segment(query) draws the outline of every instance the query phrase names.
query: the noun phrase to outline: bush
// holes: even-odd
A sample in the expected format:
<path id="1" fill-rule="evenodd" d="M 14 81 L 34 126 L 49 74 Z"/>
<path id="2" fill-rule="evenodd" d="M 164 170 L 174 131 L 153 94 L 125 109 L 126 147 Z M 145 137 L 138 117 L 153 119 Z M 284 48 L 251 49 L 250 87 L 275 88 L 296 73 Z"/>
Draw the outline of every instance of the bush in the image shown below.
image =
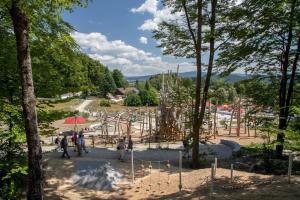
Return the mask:
<path id="1" fill-rule="evenodd" d="M 141 106 L 142 104 L 140 96 L 136 94 L 132 93 L 130 94 L 125 98 L 124 103 L 126 106 Z"/>
<path id="2" fill-rule="evenodd" d="M 100 106 L 105 107 L 111 107 L 110 101 L 106 99 L 101 99 L 100 102 Z"/>
<path id="3" fill-rule="evenodd" d="M 158 100 L 156 92 L 152 89 L 148 91 L 146 90 L 142 90 L 139 95 L 140 95 L 141 101 L 143 106 L 144 105 L 153 106 L 157 106 L 159 103 L 159 98 Z"/>

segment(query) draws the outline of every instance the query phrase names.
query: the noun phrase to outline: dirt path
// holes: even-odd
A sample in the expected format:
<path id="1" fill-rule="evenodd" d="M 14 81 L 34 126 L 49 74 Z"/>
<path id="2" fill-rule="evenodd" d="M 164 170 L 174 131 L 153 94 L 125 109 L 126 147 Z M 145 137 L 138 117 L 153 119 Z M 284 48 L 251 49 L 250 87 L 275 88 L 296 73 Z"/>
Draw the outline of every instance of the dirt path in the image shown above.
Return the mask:
<path id="1" fill-rule="evenodd" d="M 79 104 L 75 110 L 79 111 L 80 112 L 86 112 L 85 108 L 91 103 L 95 100 L 84 100 L 80 105 Z"/>

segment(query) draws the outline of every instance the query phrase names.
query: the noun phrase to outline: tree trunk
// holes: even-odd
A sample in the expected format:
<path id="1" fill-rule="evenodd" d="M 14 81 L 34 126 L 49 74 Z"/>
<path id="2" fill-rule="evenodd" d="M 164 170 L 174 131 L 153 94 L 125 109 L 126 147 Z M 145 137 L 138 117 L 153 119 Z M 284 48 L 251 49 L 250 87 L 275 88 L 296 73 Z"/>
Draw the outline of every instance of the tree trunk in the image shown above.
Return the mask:
<path id="1" fill-rule="evenodd" d="M 209 60 L 206 78 L 204 87 L 203 92 L 203 98 L 202 98 L 200 114 L 199 118 L 200 128 L 201 128 L 204 118 L 204 116 L 206 104 L 208 97 L 208 92 L 210 84 L 210 80 L 211 78 L 213 65 L 214 57 L 214 53 L 215 35 L 215 18 L 216 14 L 215 12 L 216 8 L 217 0 L 212 0 L 211 3 L 211 8 L 212 15 L 211 13 L 210 28 L 210 49 Z"/>
<path id="2" fill-rule="evenodd" d="M 296 0 L 293 0 L 291 7 L 291 10 L 289 20 L 289 28 L 288 33 L 287 44 L 284 53 L 284 58 L 281 71 L 281 78 L 279 94 L 279 110 L 280 108 L 279 117 L 279 127 L 278 125 L 279 133 L 277 134 L 277 138 L 276 153 L 277 157 L 280 158 L 282 157 L 284 140 L 284 130 L 285 130 L 287 126 L 286 109 L 286 97 L 287 77 L 287 71 L 289 63 L 289 57 L 292 40 L 293 34 L 293 30 L 294 12 L 295 8 Z"/>
<path id="3" fill-rule="evenodd" d="M 202 71 L 201 64 L 201 58 L 202 36 L 202 0 L 198 0 L 197 3 L 197 39 L 191 25 L 186 5 L 186 1 L 184 0 L 182 2 L 182 3 L 189 31 L 194 44 L 194 48 L 196 55 L 196 62 L 197 70 L 196 83 L 195 100 L 195 104 L 193 116 L 193 131 L 192 158 L 193 167 L 195 168 L 198 167 L 199 163 L 199 133 L 200 129 L 199 112 L 201 92 L 201 75 Z"/>
<path id="4" fill-rule="evenodd" d="M 299 59 L 300 49 L 300 34 L 298 37 L 297 48 L 297 50 L 295 56 L 294 63 L 293 61 L 292 71 L 289 84 L 288 92 L 286 100 L 286 109 L 285 113 L 287 119 L 288 118 L 290 105 L 291 105 L 292 101 L 291 99 L 292 99 L 293 90 L 295 77 L 296 76 L 297 64 Z"/>
<path id="5" fill-rule="evenodd" d="M 28 168 L 29 172 L 28 179 L 28 186 L 27 199 L 31 199 L 35 200 L 39 199 L 43 199 L 42 192 L 42 183 L 43 179 L 41 163 L 42 155 L 40 140 L 38 133 L 38 129 L 36 109 L 36 102 L 34 93 L 34 89 L 32 76 L 31 59 L 29 49 L 29 24 L 27 16 L 25 12 L 19 8 L 19 7 L 14 0 L 10 9 L 10 13 L 13 24 L 16 39 L 18 64 L 20 71 L 21 80 L 22 88 L 22 94 L 23 100 L 22 102 L 25 125 L 28 153 Z"/>

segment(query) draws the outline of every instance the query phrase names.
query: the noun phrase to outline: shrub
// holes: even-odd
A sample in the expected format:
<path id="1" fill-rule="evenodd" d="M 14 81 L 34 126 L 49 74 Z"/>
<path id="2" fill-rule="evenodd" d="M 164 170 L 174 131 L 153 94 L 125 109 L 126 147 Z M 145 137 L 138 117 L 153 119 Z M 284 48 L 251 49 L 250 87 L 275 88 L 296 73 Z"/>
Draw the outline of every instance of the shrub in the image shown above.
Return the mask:
<path id="1" fill-rule="evenodd" d="M 140 96 L 136 94 L 132 93 L 130 94 L 125 98 L 124 103 L 126 106 L 141 106 L 142 104 Z"/>
<path id="2" fill-rule="evenodd" d="M 105 107 L 110 107 L 111 105 L 109 100 L 105 99 L 101 99 L 100 102 L 100 106 Z"/>
<path id="3" fill-rule="evenodd" d="M 153 106 L 157 106 L 159 103 L 159 98 L 158 100 L 157 95 L 155 91 L 153 90 L 148 90 L 150 91 L 144 90 L 142 90 L 139 95 L 140 95 L 141 101 L 143 106 L 144 105 Z"/>

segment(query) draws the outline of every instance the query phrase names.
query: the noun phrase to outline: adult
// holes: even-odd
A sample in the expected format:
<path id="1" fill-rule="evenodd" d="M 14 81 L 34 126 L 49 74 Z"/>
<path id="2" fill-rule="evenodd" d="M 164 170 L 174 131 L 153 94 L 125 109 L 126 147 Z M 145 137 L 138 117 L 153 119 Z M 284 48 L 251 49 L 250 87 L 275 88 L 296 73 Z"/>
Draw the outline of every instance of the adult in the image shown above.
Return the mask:
<path id="1" fill-rule="evenodd" d="M 83 155 L 82 154 L 82 149 L 83 141 L 82 134 L 80 134 L 77 139 L 77 143 L 76 143 L 78 155 L 79 156 Z"/>
<path id="2" fill-rule="evenodd" d="M 84 153 L 88 153 L 87 149 L 86 151 L 85 139 L 83 134 L 80 135 L 81 139 L 81 145 L 82 149 L 86 152 Z"/>
<path id="3" fill-rule="evenodd" d="M 70 158 L 70 157 L 68 153 L 68 144 L 67 135 L 65 134 L 60 143 L 61 145 L 61 147 L 63 150 L 62 158 L 65 158 L 66 155 L 69 160 Z"/>
<path id="4" fill-rule="evenodd" d="M 77 144 L 78 136 L 76 131 L 73 131 L 72 140 L 72 141 L 74 145 L 74 150 L 76 153 Z"/>
<path id="5" fill-rule="evenodd" d="M 128 150 L 132 151 L 133 149 L 133 142 L 130 134 L 128 140 L 127 150 Z"/>

